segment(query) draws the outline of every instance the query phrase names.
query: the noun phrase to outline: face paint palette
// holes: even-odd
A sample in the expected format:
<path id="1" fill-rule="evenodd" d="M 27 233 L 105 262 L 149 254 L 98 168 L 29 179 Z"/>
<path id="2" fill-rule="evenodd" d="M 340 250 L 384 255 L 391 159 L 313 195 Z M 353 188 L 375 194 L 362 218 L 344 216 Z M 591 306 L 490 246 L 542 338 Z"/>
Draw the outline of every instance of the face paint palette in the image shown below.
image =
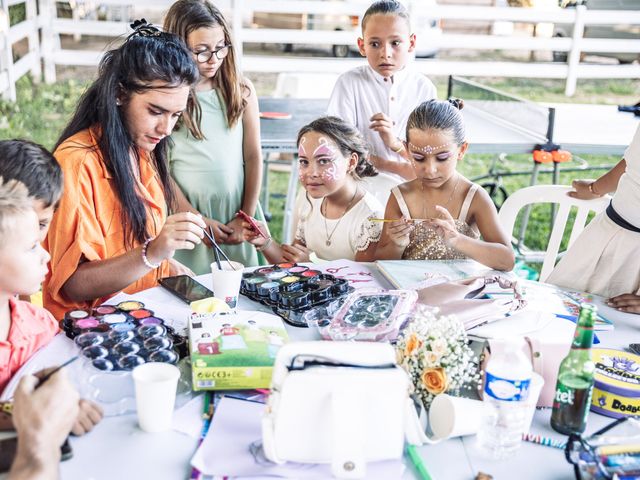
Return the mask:
<path id="1" fill-rule="evenodd" d="M 395 340 L 404 322 L 412 311 L 417 301 L 417 292 L 412 290 L 386 290 L 369 288 L 359 290 L 348 296 L 341 306 L 332 303 L 323 309 L 318 309 L 307 313 L 304 318 L 310 326 L 317 328 L 322 337 L 329 340 L 389 341 Z"/>
<path id="2" fill-rule="evenodd" d="M 259 268 L 242 276 L 241 293 L 253 300 L 261 303 L 270 306 L 275 313 L 294 326 L 306 327 L 308 323 L 302 318 L 305 312 L 337 299 L 344 299 L 353 289 L 346 280 L 340 279 L 309 267 L 290 262 L 286 262 Z"/>
<path id="3" fill-rule="evenodd" d="M 187 356 L 186 339 L 177 335 L 173 329 L 164 325 L 164 321 L 138 301 L 126 301 L 115 306 L 103 305 L 90 310 L 72 310 L 65 314 L 62 327 L 68 337 L 72 338 L 81 351 L 81 355 L 94 367 L 102 371 L 130 370 L 148 361 L 157 361 L 176 364 L 181 355 Z"/>

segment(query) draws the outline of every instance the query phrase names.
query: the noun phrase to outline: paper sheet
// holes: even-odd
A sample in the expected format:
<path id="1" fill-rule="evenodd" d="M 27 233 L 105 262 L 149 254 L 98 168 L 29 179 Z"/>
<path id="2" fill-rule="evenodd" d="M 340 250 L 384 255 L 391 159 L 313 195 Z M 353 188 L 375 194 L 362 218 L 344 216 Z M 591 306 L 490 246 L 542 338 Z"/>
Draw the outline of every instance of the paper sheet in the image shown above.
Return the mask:
<path id="1" fill-rule="evenodd" d="M 553 321 L 569 323 L 572 325 L 572 332 L 575 327 L 572 323 L 565 320 L 559 319 L 553 314 L 544 312 L 534 312 L 525 310 L 499 320 L 471 329 L 468 333 L 472 335 L 484 338 L 502 338 L 518 336 L 523 336 L 546 328 Z"/>
<path id="2" fill-rule="evenodd" d="M 362 288 L 387 288 L 378 282 L 374 273 L 364 264 L 348 260 L 340 259 L 342 260 L 328 261 L 311 267 L 334 276 L 337 278 L 347 279 L 352 287 L 357 289 Z"/>
<path id="3" fill-rule="evenodd" d="M 190 463 L 205 475 L 239 477 L 254 477 L 271 476 L 301 479 L 323 479 L 332 478 L 329 465 L 287 463 L 280 465 L 265 461 L 263 457 L 256 460 L 251 452 L 251 445 L 261 440 L 261 417 L 265 406 L 257 403 L 223 397 L 214 415 L 209 432 Z M 367 464 L 366 479 L 371 480 L 388 480 L 402 477 L 404 466 L 400 459 L 395 461 L 376 462 Z"/>
<path id="4" fill-rule="evenodd" d="M 204 395 L 199 395 L 181 407 L 175 410 L 173 414 L 172 425 L 172 429 L 179 432 L 187 435 L 195 439 L 199 439 L 203 424 L 203 420 L 202 416 L 204 403 Z"/>
<path id="5" fill-rule="evenodd" d="M 22 376 L 35 373 L 43 369 L 59 365 L 74 356 L 78 355 L 79 351 L 78 347 L 67 337 L 62 332 L 55 336 L 51 342 L 44 346 L 33 355 L 15 374 L 5 388 L 0 397 L 0 401 L 4 401 L 12 398 L 16 387 L 19 380 Z M 72 381 L 78 378 L 77 369 L 81 368 L 82 361 L 76 361 L 64 368 Z"/>
<path id="6" fill-rule="evenodd" d="M 575 329 L 575 323 L 569 320 L 557 317 L 555 315 L 545 312 L 533 312 L 523 311 L 504 319 L 469 330 L 470 335 L 483 338 L 500 338 L 520 336 L 543 338 L 549 343 L 565 343 L 568 347 L 572 340 Z"/>

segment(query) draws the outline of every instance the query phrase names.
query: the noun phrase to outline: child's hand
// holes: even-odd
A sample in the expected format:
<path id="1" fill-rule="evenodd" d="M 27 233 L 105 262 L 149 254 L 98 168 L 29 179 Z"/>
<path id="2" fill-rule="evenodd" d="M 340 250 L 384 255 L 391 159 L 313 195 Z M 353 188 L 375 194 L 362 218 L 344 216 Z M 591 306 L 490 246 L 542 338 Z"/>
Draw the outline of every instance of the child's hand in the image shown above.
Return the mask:
<path id="1" fill-rule="evenodd" d="M 244 241 L 243 228 L 243 220 L 237 217 L 235 217 L 227 223 L 226 226 L 231 232 L 228 235 L 226 242 L 228 244 L 239 244 Z"/>
<path id="2" fill-rule="evenodd" d="M 290 245 L 283 244 L 282 247 L 283 259 L 288 262 L 302 263 L 303 262 L 310 262 L 310 251 L 304 246 L 300 244 L 296 244 Z"/>
<path id="3" fill-rule="evenodd" d="M 241 220 L 242 231 L 243 239 L 248 242 L 257 247 L 261 247 L 267 242 L 269 237 L 266 238 L 255 231 L 249 223 L 243 220 Z M 268 232 L 268 230 L 263 222 L 255 220 L 259 227 L 262 232 Z"/>
<path id="4" fill-rule="evenodd" d="M 84 399 L 80 399 L 78 406 L 79 406 L 79 411 L 71 431 L 71 433 L 77 436 L 83 435 L 91 431 L 96 424 L 100 422 L 103 417 L 103 412 L 101 407 L 92 401 Z"/>
<path id="5" fill-rule="evenodd" d="M 390 223 L 387 231 L 390 239 L 395 245 L 404 249 L 409 245 L 410 241 L 410 234 L 413 230 L 415 228 L 413 223 L 409 222 L 404 218 Z"/>
<path id="6" fill-rule="evenodd" d="M 607 305 L 615 309 L 623 312 L 630 313 L 640 314 L 640 295 L 632 294 L 623 294 L 611 298 L 606 301 Z"/>
<path id="7" fill-rule="evenodd" d="M 369 128 L 377 132 L 387 147 L 391 149 L 397 149 L 399 145 L 398 139 L 393 130 L 394 124 L 392 119 L 383 113 L 376 113 L 370 119 L 370 124 Z"/>
<path id="8" fill-rule="evenodd" d="M 207 226 L 212 228 L 215 241 L 220 244 L 224 244 L 228 243 L 229 236 L 234 233 L 233 229 L 222 223 L 216 220 L 202 217 L 204 220 Z M 212 246 L 209 241 L 206 237 L 202 241 L 209 246 Z"/>
<path id="9" fill-rule="evenodd" d="M 437 233 L 444 241 L 447 246 L 453 246 L 452 241 L 459 236 L 459 232 L 457 231 L 455 222 L 449 211 L 442 206 L 436 205 L 436 209 L 438 213 L 438 217 L 430 220 L 430 224 L 434 227 Z"/>

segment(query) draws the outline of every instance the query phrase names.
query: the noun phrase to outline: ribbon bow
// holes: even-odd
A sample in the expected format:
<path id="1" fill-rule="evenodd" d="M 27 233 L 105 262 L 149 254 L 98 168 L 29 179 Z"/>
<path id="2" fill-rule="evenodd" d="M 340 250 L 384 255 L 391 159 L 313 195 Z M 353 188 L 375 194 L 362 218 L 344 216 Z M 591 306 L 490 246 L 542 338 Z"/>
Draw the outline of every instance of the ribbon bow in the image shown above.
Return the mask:
<path id="1" fill-rule="evenodd" d="M 161 31 L 156 27 L 146 21 L 143 17 L 142 19 L 136 20 L 129 26 L 135 31 L 131 36 L 137 35 L 143 37 L 156 37 L 161 35 Z"/>

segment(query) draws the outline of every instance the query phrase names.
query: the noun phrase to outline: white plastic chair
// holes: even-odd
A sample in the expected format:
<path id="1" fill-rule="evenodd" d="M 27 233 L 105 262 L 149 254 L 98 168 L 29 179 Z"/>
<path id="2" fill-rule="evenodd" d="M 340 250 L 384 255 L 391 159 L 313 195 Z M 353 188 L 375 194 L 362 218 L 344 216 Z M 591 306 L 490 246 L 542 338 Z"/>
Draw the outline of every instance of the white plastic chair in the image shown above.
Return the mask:
<path id="1" fill-rule="evenodd" d="M 361 180 L 360 183 L 365 189 L 380 201 L 384 209 L 386 206 L 392 188 L 403 182 L 404 180 L 398 176 L 392 175 L 382 172 L 380 172 L 377 176 L 371 177 L 366 177 Z"/>
<path id="2" fill-rule="evenodd" d="M 512 233 L 519 211 L 528 205 L 540 203 L 554 203 L 559 205 L 545 254 L 539 281 L 544 282 L 554 268 L 570 211 L 573 206 L 578 208 L 568 244 L 569 248 L 584 229 L 587 219 L 588 213 L 592 211 L 599 213 L 605 210 L 611 198 L 606 196 L 590 200 L 581 200 L 570 197 L 566 194 L 573 189 L 569 186 L 557 185 L 537 185 L 521 189 L 510 195 L 503 204 L 498 214 L 501 226 L 510 234 Z"/>

